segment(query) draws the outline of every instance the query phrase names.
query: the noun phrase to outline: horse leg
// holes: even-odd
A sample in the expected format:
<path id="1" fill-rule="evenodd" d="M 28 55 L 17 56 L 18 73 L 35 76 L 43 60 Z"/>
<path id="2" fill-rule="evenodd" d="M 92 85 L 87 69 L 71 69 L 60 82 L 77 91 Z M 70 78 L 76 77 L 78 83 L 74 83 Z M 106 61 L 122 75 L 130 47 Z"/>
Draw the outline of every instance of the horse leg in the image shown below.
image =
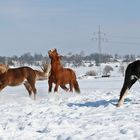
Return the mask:
<path id="1" fill-rule="evenodd" d="M 49 88 L 48 92 L 51 92 L 52 90 L 52 82 L 49 78 L 48 82 Z"/>
<path id="2" fill-rule="evenodd" d="M 125 72 L 125 76 L 123 86 L 121 90 L 119 100 L 117 106 L 117 107 L 121 107 L 119 106 L 123 105 L 125 97 L 127 94 L 129 84 L 131 80 L 131 74 L 132 76 L 131 71 L 131 66 L 128 66 Z"/>
<path id="3" fill-rule="evenodd" d="M 30 97 L 32 93 L 32 88 L 28 82 L 26 81 L 24 84 L 24 85 L 27 90 L 29 94 Z"/>
<path id="4" fill-rule="evenodd" d="M 73 84 L 70 80 L 69 84 L 70 88 L 70 92 L 73 92 Z"/>
<path id="5" fill-rule="evenodd" d="M 61 88 L 67 92 L 69 89 L 64 85 L 60 85 Z"/>
<path id="6" fill-rule="evenodd" d="M 117 107 L 119 107 L 123 105 L 125 97 L 127 94 L 128 89 L 128 85 L 124 84 L 122 88 L 120 93 L 120 97 L 118 102 Z"/>
<path id="7" fill-rule="evenodd" d="M 58 91 L 59 83 L 57 82 L 54 89 L 54 92 L 57 92 Z"/>
<path id="8" fill-rule="evenodd" d="M 128 81 L 127 82 L 125 81 L 121 91 L 119 100 L 117 106 L 117 107 L 121 107 L 119 106 L 123 105 L 125 97 L 126 97 L 128 91 L 137 80 L 136 78 L 132 79 L 131 81 L 131 79 Z"/>
<path id="9" fill-rule="evenodd" d="M 32 90 L 34 94 L 34 100 L 36 100 L 36 93 L 35 82 L 35 78 L 29 78 L 27 79 L 29 84 L 30 85 Z"/>
<path id="10" fill-rule="evenodd" d="M 36 95 L 37 91 L 35 87 L 35 84 L 33 84 L 32 87 L 34 95 L 34 100 L 36 100 Z"/>
<path id="11" fill-rule="evenodd" d="M 4 89 L 7 85 L 7 84 L 0 82 L 0 91 Z"/>

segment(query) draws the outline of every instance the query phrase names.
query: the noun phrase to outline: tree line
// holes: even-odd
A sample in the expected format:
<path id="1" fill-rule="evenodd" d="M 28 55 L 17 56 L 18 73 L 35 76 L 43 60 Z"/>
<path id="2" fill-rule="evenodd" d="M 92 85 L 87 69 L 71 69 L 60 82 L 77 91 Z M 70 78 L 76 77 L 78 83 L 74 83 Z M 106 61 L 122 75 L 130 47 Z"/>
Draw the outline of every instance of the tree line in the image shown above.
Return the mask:
<path id="1" fill-rule="evenodd" d="M 90 66 L 94 65 L 90 62 L 93 61 L 94 61 L 97 66 L 101 63 L 114 62 L 120 60 L 120 59 L 124 62 L 130 62 L 135 60 L 140 57 L 138 54 L 138 56 L 131 54 L 127 54 L 123 56 L 116 54 L 114 56 L 109 54 L 106 54 L 92 53 L 86 56 L 82 50 L 79 54 L 75 54 L 69 53 L 66 55 L 62 56 L 62 61 L 63 65 L 69 64 L 73 64 L 71 65 L 75 67 L 82 66 L 84 66 L 85 62 L 89 62 L 89 66 Z M 42 64 L 43 62 L 48 63 L 50 60 L 48 56 L 49 55 L 44 56 L 41 54 L 36 54 L 32 55 L 32 54 L 28 52 L 20 56 L 19 57 L 15 55 L 11 57 L 1 56 L 0 57 L 0 63 L 2 63 L 10 65 L 18 65 L 22 66 L 27 65 L 35 65 L 37 66 Z"/>

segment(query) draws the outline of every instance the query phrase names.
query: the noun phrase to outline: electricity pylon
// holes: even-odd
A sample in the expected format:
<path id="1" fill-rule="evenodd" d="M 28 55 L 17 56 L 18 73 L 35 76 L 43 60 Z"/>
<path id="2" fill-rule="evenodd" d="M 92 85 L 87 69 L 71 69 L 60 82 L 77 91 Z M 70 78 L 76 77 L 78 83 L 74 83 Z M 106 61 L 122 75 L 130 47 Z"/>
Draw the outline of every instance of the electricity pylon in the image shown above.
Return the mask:
<path id="1" fill-rule="evenodd" d="M 95 32 L 94 34 L 95 38 L 94 36 L 92 39 L 97 41 L 98 43 L 98 51 L 99 55 L 98 56 L 98 61 L 100 68 L 100 75 L 101 73 L 101 65 L 100 67 L 102 60 L 103 62 L 102 57 L 102 49 L 101 44 L 102 46 L 102 40 L 103 42 L 108 40 L 106 38 L 105 36 L 107 35 L 105 33 L 101 31 L 100 25 L 99 24 L 98 32 Z"/>

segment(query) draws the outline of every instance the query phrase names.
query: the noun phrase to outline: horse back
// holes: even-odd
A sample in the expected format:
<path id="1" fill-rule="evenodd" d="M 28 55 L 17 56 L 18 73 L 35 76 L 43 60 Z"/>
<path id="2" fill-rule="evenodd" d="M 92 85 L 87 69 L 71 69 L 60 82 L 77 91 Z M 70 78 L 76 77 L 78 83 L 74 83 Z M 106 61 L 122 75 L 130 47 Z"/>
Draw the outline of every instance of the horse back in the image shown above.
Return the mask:
<path id="1" fill-rule="evenodd" d="M 136 60 L 138 61 L 134 61 L 132 64 L 132 70 L 136 75 L 136 77 L 137 75 L 139 79 L 140 77 L 140 60 Z"/>
<path id="2" fill-rule="evenodd" d="M 7 72 L 8 76 L 11 76 L 15 78 L 18 77 L 16 78 L 21 77 L 25 77 L 26 78 L 30 76 L 35 75 L 35 73 L 33 69 L 29 67 L 21 67 L 17 68 L 13 68 L 9 69 L 8 70 Z"/>
<path id="3" fill-rule="evenodd" d="M 28 67 L 21 67 L 19 68 L 12 68 L 8 69 L 8 71 L 4 74 L 0 76 L 0 79 L 3 79 L 3 81 L 12 86 L 14 86 L 20 84 L 25 81 L 27 80 L 31 80 L 32 78 L 34 81 L 36 76 L 34 70 L 32 68 Z"/>
<path id="4" fill-rule="evenodd" d="M 126 76 L 129 75 L 134 75 L 138 77 L 139 79 L 140 77 L 140 60 L 136 60 L 138 61 L 135 61 L 129 64 L 126 70 Z"/>
<path id="5" fill-rule="evenodd" d="M 60 69 L 62 70 L 56 74 L 56 79 L 58 79 L 59 80 L 61 84 L 66 83 L 68 84 L 69 82 L 75 80 L 76 78 L 75 72 L 71 69 L 69 68 L 62 68 L 64 69 Z"/>
<path id="6" fill-rule="evenodd" d="M 76 78 L 75 72 L 71 69 L 69 68 L 64 68 L 64 72 L 68 74 L 71 78 Z"/>
<path id="7" fill-rule="evenodd" d="M 130 81 L 133 76 L 137 76 L 135 77 L 140 78 L 140 60 L 136 60 L 138 61 L 135 61 L 129 64 L 126 69 L 125 74 L 125 81 Z"/>

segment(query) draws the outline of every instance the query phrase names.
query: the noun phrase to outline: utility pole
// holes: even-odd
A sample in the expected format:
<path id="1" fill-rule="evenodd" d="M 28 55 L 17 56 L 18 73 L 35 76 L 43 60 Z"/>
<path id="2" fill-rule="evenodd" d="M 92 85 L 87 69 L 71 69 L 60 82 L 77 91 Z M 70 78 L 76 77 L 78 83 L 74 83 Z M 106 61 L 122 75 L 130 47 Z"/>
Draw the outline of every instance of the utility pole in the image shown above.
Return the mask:
<path id="1" fill-rule="evenodd" d="M 99 32 L 94 32 L 94 36 L 96 36 L 92 38 L 92 39 L 97 41 L 98 43 L 98 54 L 99 52 L 98 57 L 98 63 L 100 67 L 100 75 L 101 73 L 101 69 L 102 55 L 102 49 L 101 44 L 102 46 L 102 40 L 104 42 L 108 40 L 105 38 L 106 34 L 105 33 L 101 31 L 101 28 L 99 24 L 98 31 Z"/>
<path id="2" fill-rule="evenodd" d="M 100 26 L 99 24 L 98 35 L 98 40 L 97 38 L 98 42 L 98 46 L 99 56 L 99 66 L 102 61 L 101 55 L 102 55 L 101 42 L 101 33 Z"/>

